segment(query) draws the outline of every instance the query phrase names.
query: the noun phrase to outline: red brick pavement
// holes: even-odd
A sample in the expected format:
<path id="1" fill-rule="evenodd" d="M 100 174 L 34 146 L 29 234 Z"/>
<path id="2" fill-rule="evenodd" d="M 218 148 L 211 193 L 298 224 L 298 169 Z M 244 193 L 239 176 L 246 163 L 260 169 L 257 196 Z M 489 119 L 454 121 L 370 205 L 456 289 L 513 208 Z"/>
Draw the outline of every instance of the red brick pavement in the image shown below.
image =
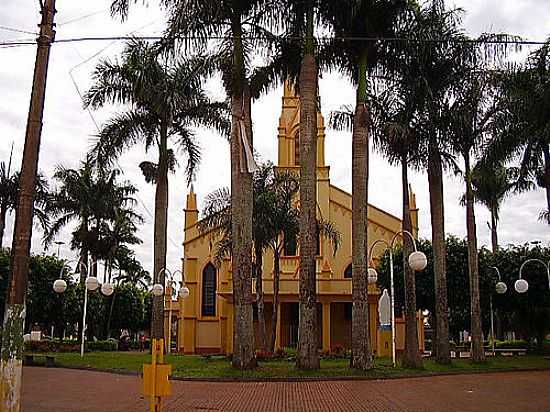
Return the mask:
<path id="1" fill-rule="evenodd" d="M 511 411 L 550 411 L 550 371 L 429 377 L 392 380 L 321 382 L 247 383 L 173 382 L 173 394 L 166 402 L 166 411 L 233 411 L 237 412 L 258 411 L 321 411 L 338 412 L 343 411 L 492 411 L 504 412 Z M 135 377 L 75 370 L 37 368 L 24 369 L 23 396 L 23 411 L 146 411 L 148 403 L 139 393 L 139 379 Z"/>

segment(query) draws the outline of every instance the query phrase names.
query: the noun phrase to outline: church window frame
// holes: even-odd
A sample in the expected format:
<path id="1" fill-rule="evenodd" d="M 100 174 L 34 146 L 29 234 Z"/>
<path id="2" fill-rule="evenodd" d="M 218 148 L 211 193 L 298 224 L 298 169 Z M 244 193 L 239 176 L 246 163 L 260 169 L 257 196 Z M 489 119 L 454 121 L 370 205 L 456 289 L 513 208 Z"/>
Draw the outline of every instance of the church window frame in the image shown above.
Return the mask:
<path id="1" fill-rule="evenodd" d="M 218 272 L 215 266 L 209 261 L 202 270 L 201 279 L 201 317 L 215 317 L 217 310 L 217 284 Z"/>

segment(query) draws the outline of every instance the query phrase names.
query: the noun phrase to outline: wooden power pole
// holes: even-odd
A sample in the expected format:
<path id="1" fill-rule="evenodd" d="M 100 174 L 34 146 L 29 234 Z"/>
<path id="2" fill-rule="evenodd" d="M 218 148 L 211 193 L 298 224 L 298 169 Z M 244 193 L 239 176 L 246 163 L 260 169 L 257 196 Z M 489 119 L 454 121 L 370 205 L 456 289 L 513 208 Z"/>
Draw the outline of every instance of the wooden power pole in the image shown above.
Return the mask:
<path id="1" fill-rule="evenodd" d="M 8 283 L 7 299 L 4 317 L 2 343 L 0 354 L 0 411 L 5 412 L 19 412 L 21 407 L 22 356 L 24 347 L 23 337 L 25 314 L 25 298 L 27 287 L 32 230 L 34 196 L 38 164 L 47 74 L 50 51 L 55 35 L 54 25 L 55 5 L 55 0 L 41 0 L 41 15 L 40 32 L 37 42 L 37 50 L 30 106 L 27 123 L 21 171 L 20 190 L 16 212 L 15 226 L 12 246 L 11 267 Z"/>

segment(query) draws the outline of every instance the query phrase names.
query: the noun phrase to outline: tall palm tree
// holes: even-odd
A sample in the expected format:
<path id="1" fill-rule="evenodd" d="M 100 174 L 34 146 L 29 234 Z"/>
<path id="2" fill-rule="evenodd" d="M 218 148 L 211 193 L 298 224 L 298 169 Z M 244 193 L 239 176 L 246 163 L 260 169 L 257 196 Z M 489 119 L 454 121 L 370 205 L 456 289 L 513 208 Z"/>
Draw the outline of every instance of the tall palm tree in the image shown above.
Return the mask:
<path id="1" fill-rule="evenodd" d="M 382 62 L 381 55 L 386 52 L 385 44 L 378 42 L 354 42 L 338 40 L 343 37 L 363 38 L 394 37 L 397 20 L 407 6 L 408 0 L 349 0 L 342 2 L 328 2 L 327 7 L 320 8 L 333 28 L 337 39 L 329 50 L 337 56 L 331 56 L 340 70 L 347 74 L 357 88 L 355 113 L 351 122 L 352 130 L 352 252 L 353 259 L 352 278 L 352 298 L 353 302 L 352 321 L 352 357 L 351 366 L 360 369 L 370 369 L 373 365 L 369 328 L 367 277 L 368 220 L 367 215 L 368 192 L 369 118 L 368 85 L 368 77 Z"/>
<path id="2" fill-rule="evenodd" d="M 448 10 L 442 0 L 432 0 L 415 11 L 414 19 L 406 23 L 398 37 L 410 37 L 418 41 L 404 43 L 399 66 L 406 72 L 406 76 L 416 87 L 415 94 L 419 107 L 417 115 L 424 149 L 424 166 L 427 170 L 429 187 L 432 236 L 432 241 L 434 252 L 434 276 L 436 296 L 435 314 L 435 341 L 434 350 L 437 363 L 450 363 L 449 330 L 447 291 L 443 185 L 443 174 L 444 166 L 453 160 L 444 131 L 444 122 L 441 118 L 441 108 L 445 105 L 448 98 L 449 90 L 455 79 L 455 72 L 458 64 L 461 60 L 460 43 L 451 41 L 459 38 L 462 34 L 459 28 L 459 12 L 455 10 Z M 449 42 L 444 42 L 440 40 L 448 38 Z"/>
<path id="3" fill-rule="evenodd" d="M 187 156 L 186 174 L 189 183 L 193 180 L 200 158 L 200 150 L 192 127 L 205 125 L 226 133 L 228 126 L 225 104 L 211 101 L 207 96 L 202 83 L 206 61 L 201 58 L 169 60 L 160 56 L 155 46 L 137 40 L 127 43 L 120 59 L 113 60 L 107 59 L 100 62 L 93 73 L 93 84 L 84 97 L 86 107 L 98 108 L 110 104 L 122 104 L 127 106 L 126 110 L 113 116 L 103 127 L 99 134 L 99 138 L 92 151 L 93 157 L 101 164 L 110 164 L 126 150 L 139 143 L 147 150 L 153 147 L 158 148 L 158 163 L 141 164 L 146 176 L 156 184 L 154 230 L 154 282 L 163 284 L 166 261 L 168 200 L 168 174 L 174 163 L 174 156 L 169 145 L 170 141 Z M 155 297 L 153 303 L 153 336 L 158 339 L 163 338 L 163 297 Z"/>
<path id="4" fill-rule="evenodd" d="M 415 89 L 406 75 L 393 82 L 393 86 L 388 88 L 378 96 L 372 99 L 377 103 L 373 105 L 374 123 L 374 134 L 375 144 L 391 162 L 399 163 L 401 167 L 402 183 L 402 229 L 413 234 L 410 205 L 410 192 L 408 170 L 410 166 L 420 167 L 420 157 L 422 153 L 420 146 L 420 136 L 417 112 Z M 402 361 L 405 367 L 422 368 L 422 359 L 420 355 L 418 337 L 415 273 L 409 266 L 407 258 L 413 251 L 412 240 L 407 236 L 403 236 L 403 260 L 405 295 L 405 349 Z"/>
<path id="5" fill-rule="evenodd" d="M 500 209 L 503 201 L 513 192 L 518 190 L 518 184 L 519 170 L 514 167 L 506 167 L 500 163 L 488 165 L 483 161 L 479 161 L 473 168 L 471 174 L 472 187 L 474 199 L 485 206 L 489 211 L 491 215 L 491 221 L 489 225 L 491 232 L 492 253 L 496 253 L 498 249 L 498 232 L 497 228 L 500 216 Z"/>
<path id="6" fill-rule="evenodd" d="M 277 26 L 283 22 L 281 0 L 176 0 L 165 3 L 170 3 L 168 8 L 170 16 L 166 33 L 165 46 L 201 49 L 206 48 L 213 37 L 222 39 L 216 46 L 220 51 L 216 57 L 227 94 L 231 102 L 232 123 L 230 144 L 231 162 L 231 191 L 232 203 L 240 205 L 232 214 L 232 232 L 235 236 L 231 245 L 232 249 L 233 291 L 235 316 L 234 321 L 233 352 L 232 363 L 234 367 L 244 369 L 255 367 L 253 319 L 251 291 L 252 273 L 252 173 L 256 168 L 252 159 L 253 145 L 250 78 L 252 72 L 251 51 L 261 49 L 272 37 L 267 29 L 271 26 Z"/>

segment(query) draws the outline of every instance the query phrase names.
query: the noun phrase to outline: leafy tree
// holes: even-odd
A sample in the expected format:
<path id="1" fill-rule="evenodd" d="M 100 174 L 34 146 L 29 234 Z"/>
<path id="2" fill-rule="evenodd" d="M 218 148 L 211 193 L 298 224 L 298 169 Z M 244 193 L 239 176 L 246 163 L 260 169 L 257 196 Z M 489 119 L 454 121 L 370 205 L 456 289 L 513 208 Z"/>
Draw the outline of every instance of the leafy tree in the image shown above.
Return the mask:
<path id="1" fill-rule="evenodd" d="M 20 176 L 19 172 L 11 173 L 11 164 L 12 160 L 10 154 L 10 159 L 7 166 L 5 162 L 0 162 L 0 248 L 2 248 L 7 216 L 16 209 L 18 200 Z M 34 208 L 34 214 L 44 231 L 48 231 L 49 219 L 47 214 L 44 210 L 48 203 L 49 199 L 49 189 L 47 180 L 41 172 L 37 174 L 36 189 Z"/>
<path id="2" fill-rule="evenodd" d="M 537 258 L 546 262 L 550 260 L 550 248 L 539 245 L 529 245 L 511 245 L 499 248 L 496 255 L 483 247 L 479 252 L 480 288 L 480 299 L 482 311 L 482 325 L 487 337 L 490 329 L 489 294 L 493 295 L 494 308 L 504 329 L 516 332 L 517 336 L 541 342 L 542 338 L 550 329 L 547 315 L 550 310 L 550 293 L 545 268 L 539 263 L 528 263 L 523 272 L 523 277 L 529 281 L 529 292 L 520 296 L 512 287 L 518 278 L 520 265 L 528 259 Z M 449 315 L 450 334 L 457 341 L 460 331 L 470 330 L 471 324 L 468 265 L 468 242 L 451 235 L 446 238 L 446 253 L 448 265 Z M 430 325 L 433 325 L 436 296 L 434 290 L 434 281 L 433 274 L 434 268 L 433 251 L 430 241 L 424 240 L 418 242 L 418 248 L 428 256 L 428 267 L 416 277 L 417 310 L 428 310 L 430 314 Z M 395 305 L 398 314 L 404 306 L 404 293 L 402 273 L 401 249 L 397 248 L 394 252 Z M 379 268 L 379 282 L 382 288 L 389 288 L 389 254 L 382 258 Z M 503 280 L 508 286 L 508 291 L 503 295 L 496 294 L 495 287 L 498 278 L 492 266 L 499 268 Z"/>
<path id="3" fill-rule="evenodd" d="M 45 237 L 44 242 L 46 246 L 50 245 L 61 230 L 71 222 L 75 222 L 77 226 L 72 233 L 71 248 L 80 250 L 80 261 L 86 264 L 90 253 L 94 263 L 91 273 L 97 276 L 97 260 L 109 258 L 109 250 L 112 246 L 108 243 L 103 241 L 103 237 L 108 238 L 112 233 L 105 233 L 110 224 L 123 214 L 129 220 L 141 219 L 130 209 L 134 202 L 132 195 L 136 193 L 136 188 L 128 182 L 118 183 L 120 172 L 94 168 L 92 161 L 88 159 L 81 163 L 80 169 L 69 169 L 62 166 L 57 167 L 54 177 L 61 185 L 51 194 L 51 200 L 46 211 L 52 218 L 53 222 Z M 84 267 L 79 267 L 81 282 L 83 282 L 87 274 L 83 272 Z M 135 238 L 128 238 L 124 240 L 133 243 Z"/>
<path id="4" fill-rule="evenodd" d="M 147 299 L 148 292 L 136 286 L 129 283 L 125 283 L 117 286 L 114 293 L 111 298 L 106 300 L 107 305 L 109 300 L 113 300 L 116 298 L 112 312 L 112 318 L 109 333 L 112 329 L 116 331 L 115 336 L 119 336 L 121 329 L 127 329 L 132 332 L 136 333 L 144 328 L 146 315 L 145 310 L 146 308 L 145 303 Z"/>
<path id="5" fill-rule="evenodd" d="M 128 283 L 132 285 L 147 289 L 151 283 L 152 279 L 149 272 L 145 270 L 140 262 L 136 258 L 134 252 L 125 246 L 121 246 L 117 250 L 114 260 L 114 267 L 119 273 L 113 278 L 117 283 L 122 284 Z"/>
<path id="6" fill-rule="evenodd" d="M 143 41 L 134 40 L 127 44 L 120 59 L 114 60 L 107 59 L 100 62 L 93 73 L 93 83 L 85 96 L 85 107 L 99 108 L 109 104 L 124 104 L 125 110 L 111 118 L 103 127 L 99 135 L 99 139 L 92 151 L 94 158 L 102 164 L 110 164 L 126 150 L 139 143 L 147 150 L 153 147 L 158 148 L 158 162 L 141 164 L 147 180 L 156 185 L 154 233 L 154 282 L 163 284 L 166 259 L 168 204 L 168 172 L 174 171 L 175 155 L 169 145 L 170 141 L 187 155 L 187 165 L 186 170 L 188 182 L 192 181 L 200 160 L 200 149 L 192 127 L 207 126 L 225 133 L 228 129 L 225 104 L 211 101 L 205 92 L 203 83 L 205 59 L 198 58 L 170 60 L 160 55 L 156 47 Z M 153 337 L 163 337 L 163 297 L 154 299 Z"/>
<path id="7" fill-rule="evenodd" d="M 297 195 L 299 188 L 298 180 L 289 173 L 277 173 L 271 163 L 262 166 L 259 171 L 254 174 L 253 239 L 255 254 L 255 271 L 260 339 L 262 350 L 267 350 L 267 344 L 265 324 L 263 288 L 263 255 L 266 250 L 271 249 L 274 255 L 274 300 L 273 313 L 277 311 L 280 269 L 279 264 L 285 237 L 295 237 L 299 231 L 298 216 L 299 212 L 293 203 L 293 198 Z M 199 229 L 202 233 L 214 231 L 217 237 L 215 259 L 218 265 L 227 254 L 231 252 L 232 233 L 231 216 L 233 212 L 230 193 L 227 189 L 221 189 L 209 194 L 206 198 L 204 210 L 204 217 L 199 223 Z M 319 235 L 328 239 L 336 251 L 341 241 L 341 235 L 331 222 L 317 221 L 317 231 Z M 277 318 L 275 314 L 273 318 L 275 325 L 272 331 L 270 347 L 273 351 Z"/>
<path id="8" fill-rule="evenodd" d="M 542 211 L 541 218 L 550 224 L 550 177 L 550 132 L 549 121 L 547 113 L 550 109 L 550 59 L 549 55 L 550 41 L 530 55 L 526 63 L 517 67 L 506 77 L 502 87 L 504 96 L 502 100 L 503 111 L 499 115 L 494 124 L 499 133 L 495 134 L 485 155 L 489 162 L 493 163 L 497 161 L 505 163 L 517 159 L 520 165 L 520 177 L 524 183 L 534 179 L 540 187 L 546 191 L 546 209 Z"/>

